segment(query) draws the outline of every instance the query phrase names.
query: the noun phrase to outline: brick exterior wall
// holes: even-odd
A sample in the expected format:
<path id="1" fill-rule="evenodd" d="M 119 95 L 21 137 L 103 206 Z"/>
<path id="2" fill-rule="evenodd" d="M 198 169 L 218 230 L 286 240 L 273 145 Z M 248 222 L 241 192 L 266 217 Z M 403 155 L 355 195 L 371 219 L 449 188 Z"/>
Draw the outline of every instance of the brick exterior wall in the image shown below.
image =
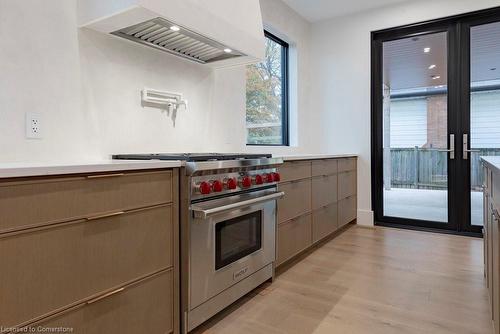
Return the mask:
<path id="1" fill-rule="evenodd" d="M 426 148 L 447 148 L 447 95 L 437 95 L 428 97 L 427 102 L 427 143 L 423 146 Z"/>

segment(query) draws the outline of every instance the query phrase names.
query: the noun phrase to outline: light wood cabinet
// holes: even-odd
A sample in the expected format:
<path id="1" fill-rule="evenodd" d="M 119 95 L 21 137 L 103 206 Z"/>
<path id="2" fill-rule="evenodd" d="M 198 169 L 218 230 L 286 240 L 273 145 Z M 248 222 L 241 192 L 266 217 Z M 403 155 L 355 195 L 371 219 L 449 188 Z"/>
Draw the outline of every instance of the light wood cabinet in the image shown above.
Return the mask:
<path id="1" fill-rule="evenodd" d="M 356 171 L 348 171 L 346 172 L 342 172 L 338 174 L 338 178 L 339 182 L 338 187 L 338 199 L 342 199 L 355 195 L 357 191 L 357 180 Z"/>
<path id="2" fill-rule="evenodd" d="M 279 191 L 285 192 L 285 196 L 277 201 L 278 212 L 277 217 L 278 223 L 286 221 L 311 211 L 311 179 L 302 179 L 280 184 L 278 187 Z"/>
<path id="3" fill-rule="evenodd" d="M 72 325 L 75 333 L 119 332 L 123 333 L 146 332 L 165 333 L 178 332 L 178 306 L 178 193 L 178 169 L 170 170 L 148 171 L 56 177 L 0 180 L 0 210 L 5 210 L 7 219 L 0 228 L 0 267 L 8 269 L 9 275 L 0 275 L 0 299 L 7 308 L 0 307 L 0 325 L 18 327 L 49 322 L 55 319 L 65 327 Z M 154 286 L 158 292 L 154 293 L 145 287 Z M 110 292 L 120 291 L 111 299 Z M 130 292 L 120 292 L 125 287 Z"/>
<path id="4" fill-rule="evenodd" d="M 321 208 L 313 212 L 312 221 L 313 222 L 312 227 L 313 242 L 317 242 L 328 236 L 334 232 L 338 229 L 338 216 L 337 203 L 334 203 L 327 206 Z"/>
<path id="5" fill-rule="evenodd" d="M 119 211 L 133 209 L 172 202 L 173 193 L 172 182 L 172 170 L 153 172 L 131 172 L 102 174 L 81 176 L 38 178 L 0 182 L 0 211 L 2 215 L 0 222 L 0 233 L 48 225 Z"/>
<path id="6" fill-rule="evenodd" d="M 338 221 L 339 227 L 341 227 L 349 223 L 353 220 L 356 219 L 357 212 L 357 200 L 356 196 L 350 196 L 350 197 L 343 199 L 338 202 Z"/>
<path id="7" fill-rule="evenodd" d="M 170 333 L 174 332 L 173 303 L 174 299 L 173 290 L 173 270 L 166 270 L 150 277 L 111 291 L 106 295 L 76 306 L 44 320 L 35 323 L 27 328 L 73 328 L 72 334 L 91 334 L 114 333 L 126 334 L 147 333 Z"/>
<path id="8" fill-rule="evenodd" d="M 325 206 L 329 204 L 337 202 L 337 194 L 338 190 L 337 175 L 335 174 L 333 175 L 327 175 L 323 176 L 313 177 L 312 182 L 312 209 L 314 210 Z"/>
<path id="9" fill-rule="evenodd" d="M 489 293 L 491 308 L 491 318 L 493 322 L 495 334 L 500 334 L 500 171 L 484 166 L 484 181 L 483 186 L 484 190 L 483 195 L 483 213 L 484 253 L 485 275 Z"/>
<path id="10" fill-rule="evenodd" d="M 293 161 L 291 162 L 285 162 L 280 168 L 281 182 L 285 182 L 302 179 L 309 178 L 311 175 L 311 161 Z"/>
<path id="11" fill-rule="evenodd" d="M 277 230 L 277 264 L 278 266 L 312 245 L 312 226 L 311 215 L 307 214 L 293 219 L 289 221 L 278 224 Z"/>
<path id="12" fill-rule="evenodd" d="M 338 171 L 341 172 L 355 170 L 357 169 L 357 159 L 355 158 L 345 158 L 343 159 L 339 159 L 338 162 Z"/>
<path id="13" fill-rule="evenodd" d="M 287 162 L 279 169 L 282 176 L 279 189 L 285 192 L 284 198 L 278 200 L 277 211 L 278 222 L 277 241 L 277 267 L 324 239 L 330 236 L 341 227 L 356 219 L 357 211 L 357 203 L 356 191 L 357 187 L 356 174 L 357 158 L 348 158 L 315 159 L 311 160 Z"/>
<path id="14" fill-rule="evenodd" d="M 312 176 L 316 176 L 327 175 L 336 174 L 338 170 L 338 161 L 335 159 L 324 159 L 320 160 L 316 160 L 312 161 Z"/>
<path id="15" fill-rule="evenodd" d="M 171 268 L 173 264 L 172 234 L 173 214 L 171 204 L 149 209 L 143 209 L 116 216 L 88 221 L 84 220 L 76 222 L 14 235 L 0 240 L 0 268 L 9 268 L 9 275 L 0 275 L 0 286 L 7 286 L 11 288 L 1 290 L 1 301 L 10 306 L 0 313 L 0 324 L 11 326 L 29 321 L 84 299 L 107 289 L 166 268 Z"/>

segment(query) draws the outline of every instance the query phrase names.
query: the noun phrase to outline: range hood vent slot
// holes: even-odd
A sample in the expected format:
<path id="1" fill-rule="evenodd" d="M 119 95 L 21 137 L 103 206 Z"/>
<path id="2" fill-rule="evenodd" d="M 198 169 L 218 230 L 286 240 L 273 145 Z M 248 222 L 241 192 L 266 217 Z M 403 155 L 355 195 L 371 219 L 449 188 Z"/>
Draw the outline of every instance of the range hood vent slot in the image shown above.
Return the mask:
<path id="1" fill-rule="evenodd" d="M 244 54 L 204 36 L 162 18 L 158 17 L 129 27 L 112 32 L 111 34 L 151 47 L 203 64 L 222 60 L 244 56 Z"/>

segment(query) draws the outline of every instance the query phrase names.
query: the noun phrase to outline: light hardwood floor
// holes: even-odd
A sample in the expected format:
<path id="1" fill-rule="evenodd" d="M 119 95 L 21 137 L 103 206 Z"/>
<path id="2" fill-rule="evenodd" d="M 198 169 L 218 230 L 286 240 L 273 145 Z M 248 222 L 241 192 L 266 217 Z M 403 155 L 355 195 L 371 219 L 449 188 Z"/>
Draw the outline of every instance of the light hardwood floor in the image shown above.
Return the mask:
<path id="1" fill-rule="evenodd" d="M 482 239 L 385 228 L 370 229 L 353 226 L 319 248 L 303 257 L 300 262 L 280 274 L 273 284 L 262 287 L 244 298 L 195 331 L 195 333 L 240 334 L 305 334 L 309 333 L 342 334 L 393 334 L 411 333 L 492 334 L 487 293 L 483 276 Z"/>

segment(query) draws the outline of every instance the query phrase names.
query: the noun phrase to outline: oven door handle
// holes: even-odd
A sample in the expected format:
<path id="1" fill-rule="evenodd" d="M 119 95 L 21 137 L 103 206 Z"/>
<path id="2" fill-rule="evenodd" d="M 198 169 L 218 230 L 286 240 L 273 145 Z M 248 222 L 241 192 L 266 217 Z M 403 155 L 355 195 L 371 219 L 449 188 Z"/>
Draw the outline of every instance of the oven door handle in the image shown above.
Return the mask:
<path id="1" fill-rule="evenodd" d="M 212 216 L 228 211 L 233 210 L 252 205 L 277 199 L 281 198 L 286 194 L 283 192 L 277 192 L 271 194 L 238 202 L 212 208 L 206 209 L 200 208 L 195 205 L 191 205 L 190 209 L 193 213 L 195 218 L 206 219 Z"/>

